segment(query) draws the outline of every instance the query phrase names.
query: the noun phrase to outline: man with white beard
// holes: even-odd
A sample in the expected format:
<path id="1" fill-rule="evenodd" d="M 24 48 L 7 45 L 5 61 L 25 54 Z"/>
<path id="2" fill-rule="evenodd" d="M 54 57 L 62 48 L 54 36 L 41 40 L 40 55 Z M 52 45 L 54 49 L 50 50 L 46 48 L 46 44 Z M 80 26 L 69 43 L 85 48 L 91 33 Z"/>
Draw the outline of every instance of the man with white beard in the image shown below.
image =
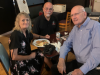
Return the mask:
<path id="1" fill-rule="evenodd" d="M 46 2 L 43 7 L 43 11 L 44 13 L 35 20 L 32 31 L 34 31 L 32 32 L 40 35 L 49 35 L 54 33 L 58 31 L 59 31 L 59 27 L 58 23 L 57 18 L 56 18 L 52 15 L 53 11 L 53 7 L 52 3 L 48 2 Z"/>
<path id="2" fill-rule="evenodd" d="M 32 29 L 33 33 L 35 33 L 40 35 L 49 35 L 52 34 L 56 32 L 59 31 L 59 25 L 58 25 L 58 21 L 57 18 L 52 15 L 53 12 L 53 6 L 52 3 L 48 2 L 45 3 L 43 7 L 43 11 L 44 13 L 36 19 L 34 25 L 33 25 L 33 29 Z M 48 69 L 49 70 L 49 68 L 51 69 L 52 63 L 51 60 L 48 59 L 48 58 L 44 58 L 45 63 L 48 65 L 48 67 L 46 66 L 46 69 Z M 48 68 L 48 67 L 50 67 Z"/>

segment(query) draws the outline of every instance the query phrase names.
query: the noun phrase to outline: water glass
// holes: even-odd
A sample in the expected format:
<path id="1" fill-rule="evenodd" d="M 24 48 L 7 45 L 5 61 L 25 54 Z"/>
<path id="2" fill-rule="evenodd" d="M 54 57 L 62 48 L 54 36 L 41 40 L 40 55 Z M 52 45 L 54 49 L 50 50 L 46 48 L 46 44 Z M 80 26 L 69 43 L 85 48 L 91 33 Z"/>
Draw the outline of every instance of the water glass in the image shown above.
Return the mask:
<path id="1" fill-rule="evenodd" d="M 56 38 L 60 38 L 60 32 L 56 32 Z"/>

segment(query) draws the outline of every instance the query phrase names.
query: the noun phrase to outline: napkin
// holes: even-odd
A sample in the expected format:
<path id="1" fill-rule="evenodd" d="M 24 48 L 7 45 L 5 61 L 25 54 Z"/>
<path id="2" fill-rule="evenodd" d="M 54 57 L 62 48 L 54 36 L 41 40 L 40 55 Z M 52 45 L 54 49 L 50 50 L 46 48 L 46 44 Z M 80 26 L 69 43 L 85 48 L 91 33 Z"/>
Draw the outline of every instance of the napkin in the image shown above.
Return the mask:
<path id="1" fill-rule="evenodd" d="M 57 44 L 56 42 L 54 43 L 50 43 L 56 47 L 56 51 L 59 52 L 60 50 L 61 44 L 58 40 Z"/>
<path id="2" fill-rule="evenodd" d="M 66 36 L 62 36 L 61 39 L 66 40 L 68 37 L 68 35 L 64 35 Z"/>
<path id="3" fill-rule="evenodd" d="M 64 37 L 60 37 L 65 41 L 67 39 L 63 36 Z"/>

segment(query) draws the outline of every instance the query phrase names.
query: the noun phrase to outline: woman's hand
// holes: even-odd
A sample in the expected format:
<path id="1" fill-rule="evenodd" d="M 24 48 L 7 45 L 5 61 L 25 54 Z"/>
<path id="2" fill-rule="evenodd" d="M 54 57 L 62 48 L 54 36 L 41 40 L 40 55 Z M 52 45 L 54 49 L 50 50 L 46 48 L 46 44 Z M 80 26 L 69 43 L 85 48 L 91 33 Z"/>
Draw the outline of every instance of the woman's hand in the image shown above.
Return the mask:
<path id="1" fill-rule="evenodd" d="M 36 54 L 36 52 L 32 52 L 29 57 L 31 58 L 29 59 L 35 58 Z"/>
<path id="2" fill-rule="evenodd" d="M 9 37 L 8 44 L 12 43 L 11 42 L 10 38 Z"/>

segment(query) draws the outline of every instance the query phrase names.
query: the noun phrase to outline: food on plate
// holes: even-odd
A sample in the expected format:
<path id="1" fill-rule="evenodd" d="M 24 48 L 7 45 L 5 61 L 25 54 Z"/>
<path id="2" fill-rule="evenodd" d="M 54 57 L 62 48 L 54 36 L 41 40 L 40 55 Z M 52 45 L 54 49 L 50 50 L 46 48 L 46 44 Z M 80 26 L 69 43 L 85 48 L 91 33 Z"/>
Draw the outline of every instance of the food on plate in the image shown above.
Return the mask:
<path id="1" fill-rule="evenodd" d="M 48 44 L 50 43 L 46 40 L 37 40 L 35 45 L 39 46 L 43 46 Z"/>

